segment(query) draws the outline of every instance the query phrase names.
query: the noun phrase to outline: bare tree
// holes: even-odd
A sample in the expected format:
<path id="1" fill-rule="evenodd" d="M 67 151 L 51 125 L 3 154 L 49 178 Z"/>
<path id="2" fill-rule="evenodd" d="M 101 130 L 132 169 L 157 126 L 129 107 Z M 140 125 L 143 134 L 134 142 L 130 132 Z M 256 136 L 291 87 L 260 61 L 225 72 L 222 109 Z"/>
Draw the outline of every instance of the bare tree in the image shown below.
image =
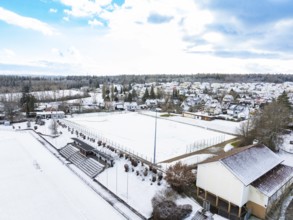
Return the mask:
<path id="1" fill-rule="evenodd" d="M 50 128 L 51 129 L 51 133 L 54 135 L 57 135 L 58 133 L 58 126 L 59 126 L 56 120 L 53 119 L 51 122 L 49 129 Z"/>
<path id="2" fill-rule="evenodd" d="M 18 114 L 18 110 L 17 112 L 18 106 L 18 102 L 12 101 L 7 101 L 3 103 L 4 105 L 4 110 L 5 114 L 9 121 L 13 122 L 15 118 Z"/>
<path id="3" fill-rule="evenodd" d="M 281 102 L 277 101 L 273 101 L 273 102 L 266 106 L 265 106 L 263 110 L 258 112 L 253 116 L 252 120 L 248 120 L 240 129 L 239 132 L 242 142 L 241 140 L 240 147 L 248 144 L 252 144 L 253 139 L 257 139 L 261 143 L 265 144 L 268 147 L 274 151 L 278 151 L 279 146 L 282 142 L 281 133 L 283 129 L 287 128 L 291 121 L 290 109 Z"/>
<path id="4" fill-rule="evenodd" d="M 176 205 L 175 200 L 176 202 L 177 196 L 178 196 L 176 192 L 171 189 L 165 189 L 167 190 L 157 192 L 155 196 L 152 198 L 153 214 L 153 219 L 156 220 L 169 220 L 167 219 L 179 220 L 183 219 L 190 215 L 191 212 L 192 214 L 192 206 L 188 204 L 184 205 Z"/>
<path id="5" fill-rule="evenodd" d="M 186 188 L 190 186 L 195 183 L 195 176 L 192 172 L 190 168 L 185 164 L 183 164 L 179 161 L 174 165 L 169 167 L 166 172 L 165 180 L 170 184 L 172 188 L 178 192 L 181 192 Z"/>

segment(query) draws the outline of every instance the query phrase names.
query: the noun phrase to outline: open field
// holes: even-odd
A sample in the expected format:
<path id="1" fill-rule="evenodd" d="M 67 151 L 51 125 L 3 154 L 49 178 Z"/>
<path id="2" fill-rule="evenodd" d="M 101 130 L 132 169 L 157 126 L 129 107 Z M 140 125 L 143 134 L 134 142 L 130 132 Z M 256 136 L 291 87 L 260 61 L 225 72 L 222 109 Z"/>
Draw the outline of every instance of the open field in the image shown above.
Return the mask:
<path id="1" fill-rule="evenodd" d="M 32 135 L 27 132 L 16 131 L 8 131 L 0 130 L 0 149 L 2 153 L 0 155 L 0 167 L 1 177 L 0 188 L 1 194 L 0 207 L 0 213 L 1 219 L 28 219 L 32 220 L 37 219 L 70 219 L 74 220 L 89 219 L 104 219 L 124 219 L 124 217 L 119 213 L 104 200 L 98 196 L 65 166 L 44 148 Z"/>
<path id="2" fill-rule="evenodd" d="M 84 129 L 84 131 L 103 139 L 107 140 L 115 147 L 119 147 L 127 150 L 150 161 L 153 161 L 155 133 L 155 119 L 156 118 L 136 113 L 130 113 L 112 114 L 103 113 L 101 114 L 96 113 L 92 114 L 75 115 L 73 118 L 66 119 L 67 122 L 73 122 L 72 126 L 75 126 Z M 156 156 L 156 163 L 170 158 L 176 156 L 184 154 L 192 150 L 201 149 L 226 140 L 234 138 L 234 136 L 212 131 L 194 126 L 173 121 L 165 120 L 158 117 L 157 122 Z"/>

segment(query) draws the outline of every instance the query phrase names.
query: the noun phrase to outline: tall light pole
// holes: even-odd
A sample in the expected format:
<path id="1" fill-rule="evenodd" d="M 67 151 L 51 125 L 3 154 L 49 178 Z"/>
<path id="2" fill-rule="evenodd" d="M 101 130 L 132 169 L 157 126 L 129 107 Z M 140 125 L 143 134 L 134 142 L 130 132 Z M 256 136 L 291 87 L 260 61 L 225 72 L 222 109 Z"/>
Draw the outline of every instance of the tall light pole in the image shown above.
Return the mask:
<path id="1" fill-rule="evenodd" d="M 156 114 L 155 115 L 155 128 L 154 143 L 154 154 L 153 159 L 154 157 L 153 162 L 155 165 L 156 161 L 156 140 L 157 126 L 157 109 L 155 109 Z"/>

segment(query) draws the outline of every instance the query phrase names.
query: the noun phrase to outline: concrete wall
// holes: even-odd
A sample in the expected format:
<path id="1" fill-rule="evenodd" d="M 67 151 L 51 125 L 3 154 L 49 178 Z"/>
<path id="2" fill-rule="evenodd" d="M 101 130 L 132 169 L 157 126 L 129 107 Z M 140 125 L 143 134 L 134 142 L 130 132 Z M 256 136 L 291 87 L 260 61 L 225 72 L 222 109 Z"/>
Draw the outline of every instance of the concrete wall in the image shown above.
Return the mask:
<path id="1" fill-rule="evenodd" d="M 243 200 L 244 191 L 245 187 L 241 181 L 237 179 L 234 175 L 223 166 L 220 162 L 216 161 L 217 162 L 213 162 L 205 164 L 199 164 L 197 174 L 197 186 L 222 198 L 232 203 L 241 207 L 247 202 Z"/>

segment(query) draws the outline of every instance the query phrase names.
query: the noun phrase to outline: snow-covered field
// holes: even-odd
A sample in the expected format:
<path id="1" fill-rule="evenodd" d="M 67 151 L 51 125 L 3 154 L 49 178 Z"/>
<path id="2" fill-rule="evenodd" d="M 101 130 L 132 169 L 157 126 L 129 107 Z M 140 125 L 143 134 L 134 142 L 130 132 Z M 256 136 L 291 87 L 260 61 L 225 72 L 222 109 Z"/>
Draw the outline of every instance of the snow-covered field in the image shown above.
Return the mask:
<path id="1" fill-rule="evenodd" d="M 69 219 L 73 220 L 90 219 L 125 219 L 117 211 L 89 188 L 64 165 L 51 154 L 28 132 L 0 130 L 0 171 L 1 175 L 0 188 L 0 218 L 14 220 L 22 219 L 26 220 L 53 219 Z"/>
<path id="2" fill-rule="evenodd" d="M 80 90 L 75 89 L 71 89 L 69 90 L 65 90 L 47 91 L 41 91 L 31 92 L 31 94 L 35 96 L 38 100 L 53 99 L 59 99 L 68 96 L 83 95 L 83 92 Z M 18 100 L 21 98 L 22 94 L 23 93 L 3 93 L 1 94 L 0 95 L 0 100 Z"/>
<path id="3" fill-rule="evenodd" d="M 98 181 L 115 194 L 146 217 L 150 217 L 152 213 L 152 209 L 151 200 L 157 191 L 165 189 L 167 185 L 163 179 L 160 186 L 157 185 L 157 180 L 154 184 L 150 180 L 152 176 L 152 172 L 149 172 L 146 177 L 142 175 L 142 171 L 148 166 L 139 164 L 135 169 L 135 171 L 127 173 L 124 170 L 124 164 L 127 163 L 130 165 L 129 161 L 122 158 L 117 158 L 116 156 L 115 166 L 107 169 L 96 177 L 97 182 Z M 69 183 L 66 176 L 62 176 L 63 169 L 68 169 L 54 158 L 50 154 L 46 149 L 30 136 L 25 133 L 20 131 L 15 131 L 9 126 L 1 126 L 0 129 L 0 143 L 6 143 L 5 139 L 15 139 L 17 143 L 13 144 L 15 149 L 29 148 L 29 154 L 32 156 L 31 163 L 27 165 L 36 167 L 28 170 L 38 170 L 38 166 L 42 171 L 38 171 L 43 175 L 48 173 L 48 168 L 52 173 L 56 168 L 56 172 L 61 176 L 49 177 L 44 179 L 49 181 L 53 186 L 46 186 L 50 194 L 53 190 L 54 185 L 59 189 L 67 184 L 71 184 L 70 189 L 75 193 L 82 194 L 84 186 L 80 188 L 79 184 L 75 183 Z M 56 138 L 51 138 L 48 136 L 43 136 L 54 145 L 57 145 L 64 147 L 66 143 L 70 142 L 72 135 L 65 129 L 59 127 L 58 130 L 63 134 Z M 193 213 L 186 219 L 191 219 L 195 212 L 201 208 L 195 201 L 189 198 L 180 198 L 180 195 L 177 202 L 180 204 L 191 204 L 193 208 Z M 49 125 L 50 127 L 51 120 L 46 120 L 46 126 L 39 126 L 37 130 L 50 135 Z M 31 183 L 37 190 L 38 184 L 45 185 L 41 180 L 37 180 L 37 183 Z M 86 179 L 91 180 L 84 174 L 72 165 L 70 165 Z M 20 123 L 15 126 L 17 130 L 20 125 L 22 129 L 26 128 L 26 123 Z M 72 202 L 76 199 L 74 195 L 70 195 L 67 202 Z M 110 213 L 108 219 L 115 219 L 116 211 L 114 211 L 114 218 Z M 100 204 L 101 209 L 107 212 L 112 212 L 108 210 L 101 205 Z M 39 151 L 43 153 L 42 157 L 37 157 Z M 67 197 L 68 197 L 67 191 L 61 193 Z M 136 175 L 136 169 L 140 172 L 139 176 Z M 102 214 L 98 219 L 105 219 Z M 32 143 L 28 146 L 21 143 Z M 23 166 L 22 169 L 26 170 L 27 166 Z M 26 135 L 29 140 L 22 137 Z M 28 193 L 34 193 L 34 191 L 28 191 Z M 67 206 L 65 203 L 64 207 L 65 211 Z M 201 155 L 199 159 L 204 159 Z M 50 161 L 53 165 L 48 165 Z M 35 126 L 33 122 L 31 126 Z M 18 139 L 14 137 L 18 135 Z M 70 173 L 69 169 L 66 173 Z M 27 189 L 19 189 L 24 191 Z M 60 202 L 64 202 L 61 198 Z M 88 143 L 90 141 L 84 140 Z M 89 200 L 89 202 L 95 202 L 90 200 Z M 78 219 L 77 217 L 71 219 Z M 15 178 L 18 179 L 19 175 Z M 27 178 L 24 175 L 23 178 Z M 52 207 L 54 207 L 56 201 Z M 54 197 L 53 199 L 58 199 Z M 12 200 L 16 198 L 11 198 Z M 45 212 L 40 209 L 40 211 Z M 63 219 L 68 219 L 64 217 Z M 88 217 L 87 219 L 92 219 Z"/>
<path id="4" fill-rule="evenodd" d="M 74 175 L 71 172 L 68 168 L 55 158 L 38 142 L 31 136 L 25 132 L 18 131 L 14 132 L 11 126 L 0 126 L 0 148 L 2 153 L 0 155 L 0 172 L 5 174 L 1 176 L 0 190 L 1 194 L 0 205 L 0 216 L 6 217 L 11 214 L 12 219 L 59 219 L 54 217 L 59 215 L 64 219 L 97 219 L 96 216 L 100 219 L 124 219 L 117 211 L 110 206 L 103 199 L 99 197 Z M 150 171 L 146 178 L 141 173 L 146 165 L 143 168 L 139 163 L 134 172 L 125 173 L 124 168 L 124 163 L 131 163 L 123 158 L 118 158 L 115 162 L 114 167 L 107 169 L 96 177 L 96 180 L 137 210 L 146 217 L 150 217 L 152 211 L 151 200 L 158 190 L 165 189 L 167 186 L 163 179 L 159 187 L 155 181 L 152 185 L 150 179 L 152 175 Z M 113 117 L 117 123 L 117 127 L 122 126 L 122 130 L 118 128 L 115 132 L 122 131 L 117 135 L 123 140 L 123 135 L 128 135 L 124 139 L 129 139 L 133 138 L 135 142 L 140 142 L 131 135 L 134 129 L 128 130 L 128 126 L 135 126 L 136 122 L 145 123 L 142 127 L 150 129 L 154 127 L 154 118 L 133 113 L 127 114 L 115 114 L 110 116 L 105 114 L 93 114 L 81 115 L 72 119 L 78 121 L 86 120 L 84 128 L 88 122 L 91 126 L 87 129 L 96 128 L 101 129 L 102 126 L 96 126 L 107 122 L 111 123 Z M 166 129 L 164 136 L 176 139 L 176 130 L 183 129 L 192 136 L 195 127 L 162 119 L 158 119 L 158 129 L 162 128 Z M 44 137 L 58 148 L 64 147 L 66 143 L 70 142 L 73 135 L 67 129 L 59 127 L 58 130 L 63 133 L 57 138 Z M 194 213 L 201 208 L 196 202 L 189 198 L 180 198 L 177 202 L 181 204 L 191 204 L 193 208 L 193 213 L 186 219 L 191 219 Z M 182 162 L 189 164 L 203 160 L 211 156 L 207 154 L 199 154 L 185 159 Z M 280 151 L 279 155 L 285 160 L 285 164 L 293 166 L 293 155 Z M 49 127 L 52 120 L 46 120 L 46 126 L 38 126 L 37 130 L 50 135 L 50 131 Z M 86 179 L 91 180 L 73 165 L 69 165 L 76 170 Z M 13 206 L 22 206 L 18 212 L 13 213 Z M 26 123 L 15 124 L 16 127 L 26 128 Z M 51 211 L 56 209 L 56 213 L 46 215 L 45 217 L 41 216 Z M 35 213 L 31 213 L 34 207 L 36 203 L 38 208 Z M 170 154 L 175 150 L 166 148 L 165 151 Z M 144 130 L 140 127 L 135 128 L 140 131 L 144 134 Z M 150 136 L 153 142 L 153 134 L 151 131 L 149 135 Z M 139 131 L 133 136 L 140 136 Z M 138 177 L 136 174 L 136 170 L 140 173 Z M 177 127 L 179 124 L 186 127 Z M 215 219 L 221 218 L 214 215 Z M 111 134 L 109 127 L 107 131 Z M 205 129 L 200 130 L 211 132 Z M 166 124 L 163 128 L 164 121 Z M 96 184 L 95 189 L 99 186 Z M 144 137 L 140 137 L 144 141 Z M 286 139 L 290 140 L 290 136 Z"/>
<path id="5" fill-rule="evenodd" d="M 87 133 L 94 135 L 101 138 L 108 139 L 113 146 L 123 148 L 133 153 L 150 161 L 153 161 L 155 133 L 155 119 L 156 118 L 136 113 L 106 114 L 108 113 L 93 113 L 91 114 L 76 115 L 72 118 L 65 119 L 65 122 L 73 122 L 72 126 L 75 126 Z M 196 149 L 192 146 L 202 146 L 203 142 L 205 147 L 227 140 L 234 138 L 234 136 L 213 131 L 182 123 L 163 119 L 158 117 L 157 120 L 156 156 L 156 163 L 176 156 L 181 155 Z"/>
<path id="6" fill-rule="evenodd" d="M 165 119 L 173 121 L 180 122 L 208 129 L 224 132 L 232 134 L 237 134 L 238 130 L 239 127 L 242 122 L 237 122 L 221 120 L 217 120 L 207 121 L 198 119 L 194 119 L 186 117 L 183 117 L 179 115 L 175 115 L 175 116 L 165 118 Z M 155 112 L 147 111 L 143 111 L 142 114 L 151 115 L 151 116 L 155 116 Z M 158 115 L 165 114 L 163 113 L 158 113 Z"/>

